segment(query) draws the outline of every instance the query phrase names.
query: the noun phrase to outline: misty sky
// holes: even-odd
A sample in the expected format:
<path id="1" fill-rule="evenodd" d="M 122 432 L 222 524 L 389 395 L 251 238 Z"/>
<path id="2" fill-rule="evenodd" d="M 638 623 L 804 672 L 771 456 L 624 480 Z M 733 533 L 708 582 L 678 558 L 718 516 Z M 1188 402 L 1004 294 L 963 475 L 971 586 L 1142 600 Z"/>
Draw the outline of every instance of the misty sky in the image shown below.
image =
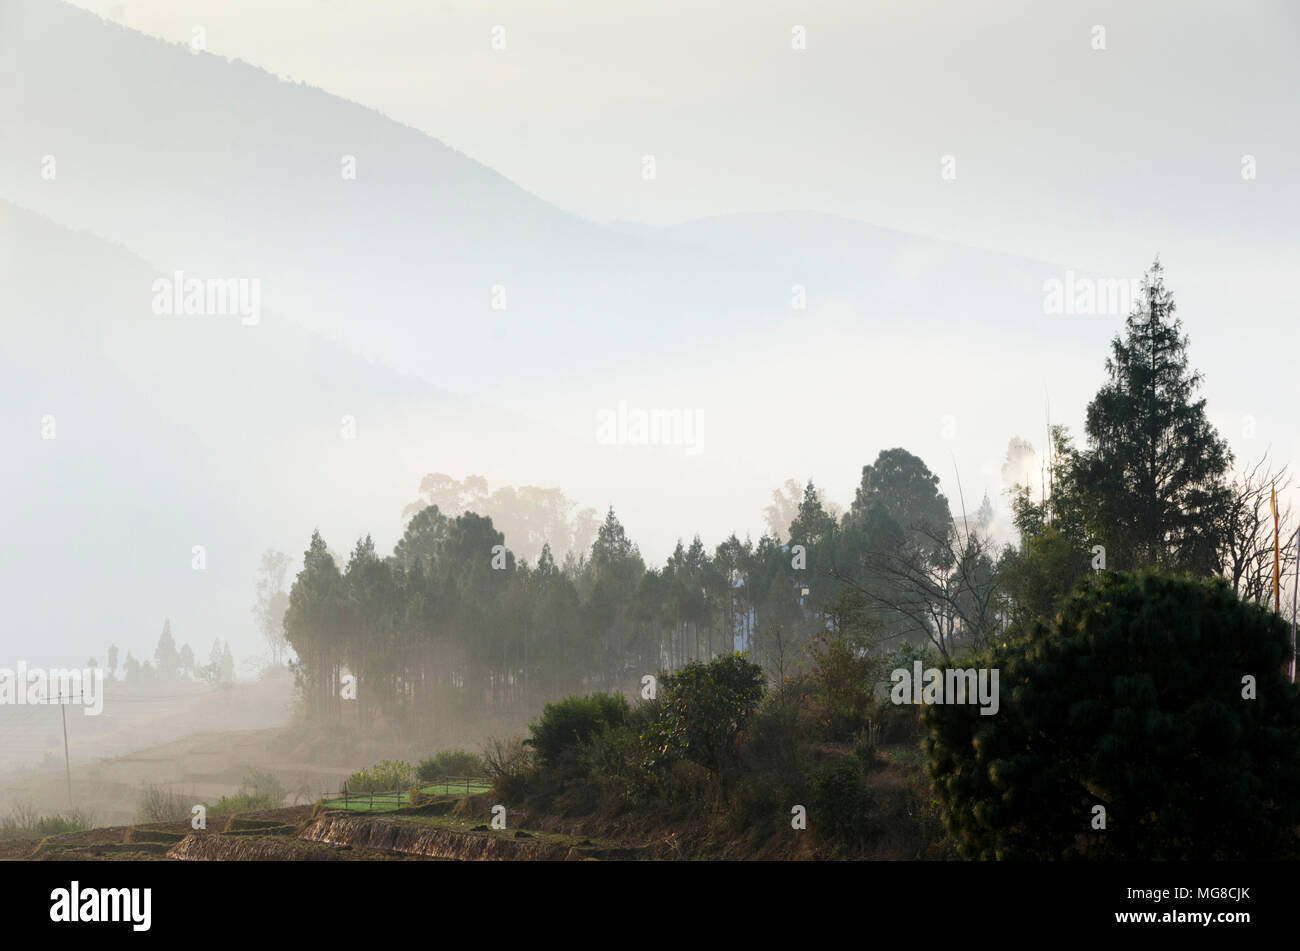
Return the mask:
<path id="1" fill-rule="evenodd" d="M 1125 274 L 1159 248 L 1176 265 L 1192 255 L 1255 259 L 1264 274 L 1295 258 L 1300 133 L 1293 120 L 1300 77 L 1300 7 L 1284 1 L 1238 8 L 1207 3 L 863 2 L 697 2 L 669 14 L 662 3 L 590 0 L 471 3 L 218 0 L 82 0 L 81 6 L 166 40 L 189 43 L 195 26 L 202 26 L 210 52 L 240 59 L 366 105 L 442 140 L 561 207 L 594 219 L 667 223 L 736 211 L 814 209 L 984 247 Z M 1255 153 L 1260 177 L 1246 189 L 1239 175 L 1239 159 Z M 958 181 L 941 182 L 938 161 L 949 153 L 958 159 Z M 659 178 L 642 182 L 640 160 L 655 154 Z M 793 27 L 806 29 L 806 50 L 791 50 Z M 1096 25 L 1105 27 L 1105 51 L 1091 48 Z M 492 29 L 504 26 L 505 50 L 492 49 Z"/>
<path id="2" fill-rule="evenodd" d="M 1242 10 L 1211 3 L 862 2 L 698 3 L 672 14 L 659 3 L 612 0 L 469 3 L 220 0 L 82 0 L 81 6 L 171 42 L 188 43 L 201 25 L 208 49 L 374 108 L 477 159 L 548 201 L 593 220 L 665 224 L 736 212 L 811 209 L 918 234 L 1121 277 L 1137 276 L 1159 252 L 1193 339 L 1193 354 L 1213 382 L 1237 379 L 1243 353 L 1268 333 L 1272 350 L 1296 341 L 1294 314 L 1300 306 L 1300 123 L 1300 6 L 1257 2 Z M 537 396 L 511 393 L 506 382 L 501 403 L 527 412 Z M 946 154 L 956 158 L 956 181 L 941 180 L 939 162 Z M 1061 399 L 1065 421 L 1082 424 L 1082 407 Z M 1254 155 L 1258 178 L 1242 181 L 1242 156 Z M 641 179 L 644 155 L 656 156 L 657 178 Z M 1028 370 L 1036 393 L 1052 383 L 1051 375 Z M 794 27 L 805 27 L 806 49 L 791 49 Z M 496 26 L 504 27 L 505 50 L 491 48 Z M 1267 415 L 1270 406 L 1246 407 L 1233 414 Z M 1105 50 L 1094 50 L 1096 26 L 1104 27 Z"/>
<path id="3" fill-rule="evenodd" d="M 740 213 L 810 209 L 912 234 L 887 264 L 894 274 L 920 281 L 947 251 L 932 239 L 1116 277 L 1138 277 L 1158 252 L 1191 340 L 1191 362 L 1205 373 L 1209 413 L 1241 457 L 1294 460 L 1300 431 L 1287 406 L 1296 389 L 1287 372 L 1268 363 L 1295 352 L 1300 291 L 1300 130 L 1300 8 L 1293 3 L 1043 3 L 703 2 L 677 6 L 620 0 L 365 3 L 340 0 L 82 0 L 77 6 L 171 43 L 190 44 L 200 26 L 208 55 L 237 59 L 380 112 L 477 160 L 545 201 L 592 221 L 632 229 Z M 469 372 L 471 361 L 446 361 L 448 377 L 428 379 L 555 433 L 553 453 L 491 443 L 451 460 L 447 445 L 393 428 L 390 444 L 363 463 L 322 455 L 336 480 L 296 511 L 267 516 L 247 538 L 231 600 L 210 619 L 199 598 L 185 608 L 141 604 L 140 617 L 181 616 L 203 653 L 214 632 L 226 631 L 238 655 L 259 648 L 247 614 L 257 553 L 270 546 L 298 555 L 317 524 L 339 551 L 367 530 L 390 549 L 423 472 L 484 473 L 492 484 L 559 485 L 584 506 L 614 505 L 651 562 L 660 563 L 678 537 L 699 531 L 710 548 L 729 531 L 762 533 L 762 508 L 784 479 L 815 477 L 835 502 L 849 503 L 862 465 L 894 444 L 916 451 L 940 476 L 955 503 L 959 470 L 968 507 L 987 491 L 997 504 L 1007 439 L 1020 434 L 1041 445 L 1046 405 L 1080 437 L 1086 401 L 1102 382 L 1107 338 L 1122 326 L 1121 317 L 1095 317 L 1073 346 L 1044 342 L 1065 323 L 1044 315 L 1044 333 L 993 331 L 997 318 L 974 290 L 966 320 L 935 335 L 903 320 L 869 322 L 846 300 L 830 299 L 729 340 L 686 337 L 672 360 L 628 350 L 608 353 L 586 375 L 539 386 L 536 380 Z M 593 411 L 622 400 L 641 406 L 703 407 L 705 452 L 656 462 L 573 455 L 562 440 L 589 440 Z M 369 340 L 359 324 L 347 345 L 412 373 L 401 337 Z M 140 620 L 118 641 L 147 656 L 160 623 Z M 957 441 L 940 436 L 940 420 L 951 415 L 961 424 Z M 311 325 L 313 315 L 280 306 L 288 319 Z M 955 159 L 955 180 L 940 177 L 944 156 Z M 791 49 L 794 28 L 805 28 L 806 49 Z M 1257 178 L 1241 176 L 1245 155 L 1254 156 Z M 641 177 L 646 155 L 655 156 L 656 178 Z M 222 460 L 232 483 L 241 477 L 237 460 Z M 504 27 L 505 49 L 492 48 L 496 26 Z M 144 255 L 160 271 L 175 263 Z"/>

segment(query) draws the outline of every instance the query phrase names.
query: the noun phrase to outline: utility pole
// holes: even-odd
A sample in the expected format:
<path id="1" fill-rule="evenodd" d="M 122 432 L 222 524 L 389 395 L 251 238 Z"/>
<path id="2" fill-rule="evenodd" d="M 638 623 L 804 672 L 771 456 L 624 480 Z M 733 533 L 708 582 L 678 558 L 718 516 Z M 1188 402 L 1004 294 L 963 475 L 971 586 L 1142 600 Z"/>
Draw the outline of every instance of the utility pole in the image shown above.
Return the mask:
<path id="1" fill-rule="evenodd" d="M 68 803 L 69 810 L 73 810 L 72 790 L 70 772 L 70 761 L 66 722 L 66 705 L 63 698 L 60 694 L 59 698 L 62 718 L 63 734 L 65 749 L 65 770 L 67 783 Z"/>
<path id="2" fill-rule="evenodd" d="M 1300 591 L 1300 527 L 1293 536 L 1296 540 L 1298 548 L 1295 579 L 1293 583 L 1293 608 L 1291 648 L 1290 678 L 1293 685 L 1296 681 L 1297 656 L 1296 652 L 1297 642 L 1297 595 Z"/>

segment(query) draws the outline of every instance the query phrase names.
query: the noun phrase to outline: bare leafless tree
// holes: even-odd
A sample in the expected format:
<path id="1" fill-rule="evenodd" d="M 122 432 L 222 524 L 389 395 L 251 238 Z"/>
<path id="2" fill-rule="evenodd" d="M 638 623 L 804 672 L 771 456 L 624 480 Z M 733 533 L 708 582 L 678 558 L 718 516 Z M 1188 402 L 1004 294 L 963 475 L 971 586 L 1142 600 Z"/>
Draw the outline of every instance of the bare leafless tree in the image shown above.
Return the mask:
<path id="1" fill-rule="evenodd" d="M 1000 592 L 995 566 L 995 548 L 990 540 L 954 521 L 939 529 L 917 526 L 919 537 L 896 546 L 868 549 L 858 571 L 850 572 L 835 566 L 831 575 L 856 590 L 874 607 L 911 621 L 912 631 L 924 635 L 947 661 L 963 646 L 979 652 L 997 632 L 1002 617 Z"/>
<path id="2" fill-rule="evenodd" d="M 1222 572 L 1240 599 L 1271 606 L 1272 600 L 1274 543 L 1273 520 L 1270 503 L 1271 490 L 1280 493 L 1290 487 L 1291 479 L 1286 465 L 1274 470 L 1267 466 L 1267 451 L 1262 458 L 1234 478 L 1230 503 L 1225 513 L 1220 533 L 1219 558 Z M 1290 504 L 1279 510 L 1279 535 L 1281 543 L 1281 575 L 1284 582 L 1294 572 L 1296 561 L 1296 545 L 1287 543 L 1295 529 Z"/>

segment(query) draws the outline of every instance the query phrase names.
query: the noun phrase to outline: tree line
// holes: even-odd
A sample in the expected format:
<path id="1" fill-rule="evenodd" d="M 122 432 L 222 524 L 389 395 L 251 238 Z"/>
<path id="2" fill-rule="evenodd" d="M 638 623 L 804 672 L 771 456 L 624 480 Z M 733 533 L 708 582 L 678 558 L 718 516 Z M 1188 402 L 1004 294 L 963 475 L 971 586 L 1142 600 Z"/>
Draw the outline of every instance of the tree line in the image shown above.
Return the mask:
<path id="1" fill-rule="evenodd" d="M 981 650 L 1019 621 L 1053 615 L 1065 595 L 1091 570 L 1154 567 L 1168 572 L 1228 578 L 1238 596 L 1261 603 L 1272 598 L 1271 490 L 1287 488 L 1287 473 L 1260 462 L 1234 475 L 1232 452 L 1207 418 L 1200 374 L 1189 369 L 1186 339 L 1157 260 L 1105 366 L 1106 379 L 1087 409 L 1086 444 L 1077 448 L 1065 427 L 1052 427 L 1037 498 L 1029 486 L 1019 486 L 1011 499 L 1018 539 L 1000 544 L 991 536 L 992 510 L 987 498 L 970 514 L 959 497 L 956 511 L 923 460 L 902 448 L 886 449 L 864 468 L 849 509 L 839 513 L 809 481 L 796 507 L 790 491 L 774 493 L 767 531 L 756 543 L 733 534 L 709 551 L 698 536 L 678 546 L 662 566 L 648 565 L 611 508 L 590 542 L 566 520 L 571 503 L 558 493 L 547 502 L 564 556 L 557 560 L 538 518 L 510 520 L 529 527 L 521 544 L 536 557 L 519 557 L 492 518 L 472 511 L 446 512 L 436 503 L 418 506 L 391 554 L 378 554 L 370 535 L 358 540 L 344 564 L 314 532 L 283 612 L 282 632 L 311 717 L 335 721 L 350 701 L 362 726 L 379 718 L 412 735 L 427 735 L 446 723 L 523 721 L 548 702 L 573 693 L 637 691 L 644 676 L 743 650 L 778 684 L 829 637 L 859 652 L 930 651 L 944 660 Z M 420 487 L 428 497 L 465 499 L 464 487 L 439 474 Z M 1291 545 L 1282 570 L 1295 565 Z M 473 495 L 487 499 L 485 482 Z"/>

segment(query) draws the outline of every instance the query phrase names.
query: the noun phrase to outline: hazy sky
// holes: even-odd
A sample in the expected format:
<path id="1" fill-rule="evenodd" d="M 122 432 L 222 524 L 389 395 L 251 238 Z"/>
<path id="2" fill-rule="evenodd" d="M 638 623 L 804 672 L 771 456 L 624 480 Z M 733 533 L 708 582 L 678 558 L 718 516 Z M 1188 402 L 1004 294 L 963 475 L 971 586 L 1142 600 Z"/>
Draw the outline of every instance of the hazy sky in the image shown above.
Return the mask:
<path id="1" fill-rule="evenodd" d="M 1295 353 L 1300 302 L 1300 130 L 1300 7 L 1293 2 L 1219 3 L 870 2 L 866 0 L 662 3 L 597 0 L 486 2 L 294 0 L 81 0 L 76 5 L 166 41 L 191 45 L 199 28 L 206 49 L 364 105 L 429 134 L 559 207 L 596 221 L 661 225 L 738 212 L 807 209 L 1097 273 L 1137 277 L 1159 252 L 1192 342 L 1191 363 L 1205 372 L 1210 413 L 1241 457 L 1256 459 L 1267 443 L 1279 463 L 1294 459 L 1300 433 L 1287 405 L 1295 389 L 1279 357 Z M 510 380 L 473 395 L 577 437 L 589 428 L 594 405 L 706 406 L 708 452 L 670 477 L 630 463 L 622 473 L 521 452 L 449 474 L 483 471 L 492 483 L 559 484 L 584 505 L 615 505 L 654 563 L 682 536 L 700 530 L 710 546 L 726 531 L 762 530 L 762 507 L 783 479 L 815 477 L 841 505 L 850 501 L 860 467 L 892 444 L 914 449 L 945 480 L 960 465 L 969 506 L 996 483 L 1007 439 L 1019 433 L 1041 444 L 1044 397 L 1050 393 L 1054 418 L 1079 433 L 1086 401 L 1103 379 L 1104 336 L 1069 353 L 1043 355 L 1044 341 L 996 335 L 973 321 L 959 339 L 929 339 L 899 319 L 881 328 L 833 300 L 719 349 L 688 347 L 672 367 L 608 360 L 609 379 L 511 389 Z M 367 529 L 387 548 L 420 474 L 446 467 L 426 451 L 382 500 L 387 526 L 350 506 L 313 514 L 339 549 Z M 937 420 L 950 413 L 962 417 L 959 459 L 939 437 Z M 297 553 L 311 527 L 304 523 L 289 537 L 257 541 Z M 928 379 L 897 355 L 923 351 L 932 363 Z M 1242 418 L 1259 417 L 1262 435 L 1245 442 Z M 791 370 L 793 348 L 810 356 L 802 369 Z M 645 156 L 655 159 L 655 179 L 641 177 Z M 954 161 L 955 179 L 940 176 L 945 156 Z M 905 408 L 894 404 L 899 391 L 916 395 Z M 1256 175 L 1242 177 L 1247 155 Z"/>
<path id="2" fill-rule="evenodd" d="M 661 2 L 598 0 L 464 2 L 293 0 L 80 0 L 83 7 L 169 41 L 189 44 L 200 26 L 209 52 L 245 61 L 381 111 L 481 161 L 549 202 L 597 221 L 625 220 L 661 224 L 732 212 L 809 209 L 1116 276 L 1137 275 L 1159 252 L 1209 374 L 1226 373 L 1212 358 L 1242 349 L 1241 333 L 1270 328 L 1275 348 L 1300 343 L 1293 318 L 1300 305 L 1300 125 L 1300 7 L 1291 2 L 1211 3 L 870 2 L 866 0 L 754 3 L 712 0 L 669 9 Z M 956 180 L 940 178 L 943 156 L 955 158 Z M 640 176 L 645 155 L 655 156 L 656 179 Z M 1243 180 L 1242 161 L 1253 155 L 1257 177 Z M 796 27 L 804 28 L 804 50 L 793 49 Z"/>
<path id="3" fill-rule="evenodd" d="M 1300 6 L 1290 2 L 1218 3 L 869 2 L 698 2 L 680 6 L 622 0 L 464 2 L 297 0 L 83 0 L 79 5 L 164 39 L 188 43 L 200 25 L 210 52 L 240 59 L 366 105 L 439 138 L 561 207 L 592 218 L 664 223 L 739 211 L 808 208 L 986 247 L 1124 273 L 1159 250 L 1252 256 L 1283 239 L 1294 253 L 1300 139 L 1294 119 L 1300 78 Z M 1239 166 L 1244 153 L 1257 156 L 1258 179 L 1244 185 Z M 945 154 L 957 159 L 957 180 L 942 182 L 938 165 Z M 640 178 L 642 156 L 656 156 L 657 180 Z M 796 26 L 805 28 L 805 50 L 791 49 Z M 1105 50 L 1095 50 L 1095 27 L 1104 27 Z M 492 49 L 497 26 L 503 27 L 505 49 Z"/>

